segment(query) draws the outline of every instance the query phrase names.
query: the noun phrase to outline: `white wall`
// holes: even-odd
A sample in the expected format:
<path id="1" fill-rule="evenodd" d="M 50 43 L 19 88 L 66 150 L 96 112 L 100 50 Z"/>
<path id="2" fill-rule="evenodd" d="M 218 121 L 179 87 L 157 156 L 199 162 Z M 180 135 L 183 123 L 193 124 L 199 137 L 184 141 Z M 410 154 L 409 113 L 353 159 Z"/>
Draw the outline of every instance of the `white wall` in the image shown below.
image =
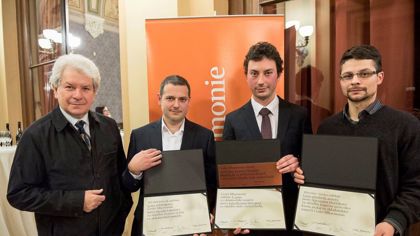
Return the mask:
<path id="1" fill-rule="evenodd" d="M 313 36 L 316 34 L 315 29 L 315 25 L 316 21 L 315 16 L 315 1 L 311 0 L 294 0 L 285 2 L 285 18 L 286 22 L 292 20 L 300 20 L 300 26 L 311 25 L 314 27 L 314 32 L 310 39 L 308 46 L 309 51 L 309 55 L 305 60 L 304 66 L 308 64 L 314 65 L 316 52 L 315 50 L 316 42 L 316 38 Z M 302 37 L 297 32 L 297 41 L 302 40 Z"/>
<path id="2" fill-rule="evenodd" d="M 10 127 L 13 135 L 16 131 L 18 121 L 22 121 L 22 109 L 21 100 L 19 66 L 17 38 L 16 8 L 15 1 L 7 0 L 2 0 L 0 3 L 0 130 L 4 130 L 6 122 L 10 123 Z"/>
<path id="3" fill-rule="evenodd" d="M 146 48 L 145 25 L 145 19 L 150 18 L 154 18 L 177 17 L 178 10 L 177 8 L 178 0 L 152 0 L 130 1 L 119 0 L 120 18 L 120 36 L 121 78 L 122 92 L 123 114 L 125 137 L 125 144 L 128 144 L 130 131 L 134 128 L 147 124 L 149 122 L 148 113 L 147 69 Z"/>

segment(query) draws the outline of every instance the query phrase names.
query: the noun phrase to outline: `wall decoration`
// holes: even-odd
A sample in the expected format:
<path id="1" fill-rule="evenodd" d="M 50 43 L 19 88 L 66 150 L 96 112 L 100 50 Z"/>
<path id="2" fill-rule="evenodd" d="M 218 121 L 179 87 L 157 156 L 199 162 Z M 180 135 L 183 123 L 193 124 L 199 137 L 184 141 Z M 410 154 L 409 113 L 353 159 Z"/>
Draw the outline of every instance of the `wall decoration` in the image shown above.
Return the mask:
<path id="1" fill-rule="evenodd" d="M 118 22 L 119 13 L 118 4 L 118 0 L 105 0 L 104 7 L 104 17 L 105 19 L 113 21 Z"/>
<path id="2" fill-rule="evenodd" d="M 69 8 L 76 10 L 80 12 L 83 12 L 84 10 L 84 0 L 68 0 L 68 4 Z"/>
<path id="3" fill-rule="evenodd" d="M 95 15 L 85 14 L 85 30 L 88 31 L 93 38 L 96 38 L 103 33 L 104 33 L 104 19 Z"/>
<path id="4" fill-rule="evenodd" d="M 87 8 L 89 13 L 93 13 L 99 15 L 100 13 L 101 0 L 87 0 Z"/>

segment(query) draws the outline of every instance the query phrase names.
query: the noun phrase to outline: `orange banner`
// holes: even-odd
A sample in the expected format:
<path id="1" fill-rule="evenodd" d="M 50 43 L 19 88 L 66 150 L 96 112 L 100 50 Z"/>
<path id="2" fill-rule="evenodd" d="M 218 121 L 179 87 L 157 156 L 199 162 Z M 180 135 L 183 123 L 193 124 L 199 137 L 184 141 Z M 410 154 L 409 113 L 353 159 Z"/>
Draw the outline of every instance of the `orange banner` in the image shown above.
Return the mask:
<path id="1" fill-rule="evenodd" d="M 160 19 L 146 20 L 149 105 L 149 115 L 150 121 L 158 119 L 161 115 L 157 95 L 161 81 L 168 75 L 177 74 L 182 76 L 188 80 L 191 86 L 191 102 L 187 118 L 212 130 L 217 140 L 221 138 L 226 114 L 238 108 L 249 100 L 251 96 L 251 92 L 246 83 L 243 65 L 244 58 L 250 46 L 260 41 L 267 41 L 276 46 L 283 59 L 284 57 L 284 16 L 234 16 L 232 17 L 178 18 L 174 19 Z M 277 93 L 284 98 L 284 80 L 282 75 L 277 87 Z"/>

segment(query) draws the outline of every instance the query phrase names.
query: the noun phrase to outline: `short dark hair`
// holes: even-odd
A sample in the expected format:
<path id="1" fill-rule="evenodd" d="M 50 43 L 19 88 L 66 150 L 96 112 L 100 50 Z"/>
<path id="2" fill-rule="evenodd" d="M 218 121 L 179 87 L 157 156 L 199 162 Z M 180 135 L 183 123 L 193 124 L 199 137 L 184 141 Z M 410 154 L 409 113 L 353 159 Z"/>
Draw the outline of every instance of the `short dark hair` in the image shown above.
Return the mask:
<path id="1" fill-rule="evenodd" d="M 376 72 L 381 72 L 382 68 L 381 55 L 378 49 L 373 46 L 369 45 L 358 45 L 360 46 L 355 46 L 349 49 L 345 52 L 343 54 L 340 61 L 340 71 L 343 64 L 350 59 L 361 60 L 369 59 L 374 61 L 375 62 L 375 66 Z"/>
<path id="2" fill-rule="evenodd" d="M 278 75 L 282 73 L 283 69 L 282 64 L 283 66 L 283 61 L 280 55 L 275 46 L 267 42 L 259 42 L 250 47 L 250 48 L 246 56 L 245 57 L 243 65 L 245 74 L 247 74 L 248 66 L 249 61 L 251 60 L 255 61 L 259 61 L 265 58 L 276 61 L 275 62 Z"/>
<path id="3" fill-rule="evenodd" d="M 160 94 L 162 97 L 164 88 L 167 84 L 169 84 L 181 86 L 187 86 L 188 90 L 188 97 L 191 97 L 191 91 L 190 86 L 187 80 L 181 76 L 179 75 L 169 75 L 161 82 L 160 87 Z"/>

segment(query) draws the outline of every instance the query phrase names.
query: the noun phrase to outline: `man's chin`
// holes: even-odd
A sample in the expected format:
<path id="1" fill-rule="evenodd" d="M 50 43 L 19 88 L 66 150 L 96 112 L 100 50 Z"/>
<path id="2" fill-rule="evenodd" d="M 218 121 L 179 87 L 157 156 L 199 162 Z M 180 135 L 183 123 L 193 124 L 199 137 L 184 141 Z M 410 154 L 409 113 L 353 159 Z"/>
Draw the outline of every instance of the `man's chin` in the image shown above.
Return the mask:
<path id="1" fill-rule="evenodd" d="M 267 100 L 270 96 L 271 95 L 265 94 L 254 94 L 254 96 L 258 99 L 263 101 Z"/>
<path id="2" fill-rule="evenodd" d="M 70 115 L 76 118 L 80 118 L 84 116 L 88 111 L 76 110 L 72 109 L 74 110 L 67 111 Z"/>
<path id="3" fill-rule="evenodd" d="M 361 97 L 353 96 L 348 96 L 348 99 L 353 102 L 360 102 L 364 101 L 368 99 L 369 98 L 365 96 Z"/>
<path id="4" fill-rule="evenodd" d="M 170 120 L 178 122 L 183 120 L 185 117 L 181 114 L 177 115 L 171 115 L 169 118 Z"/>

